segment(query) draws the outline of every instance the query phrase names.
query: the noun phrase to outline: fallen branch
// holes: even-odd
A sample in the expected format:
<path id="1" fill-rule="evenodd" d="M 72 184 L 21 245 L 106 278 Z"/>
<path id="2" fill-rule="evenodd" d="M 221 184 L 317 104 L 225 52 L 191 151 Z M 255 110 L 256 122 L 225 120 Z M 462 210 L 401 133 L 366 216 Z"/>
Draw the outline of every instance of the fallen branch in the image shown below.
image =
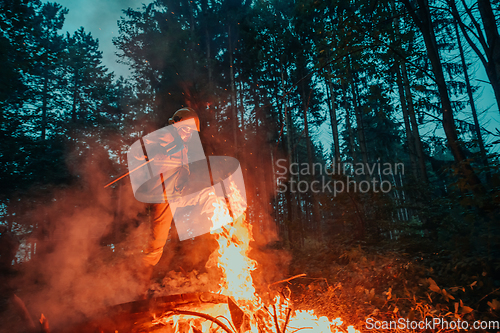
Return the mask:
<path id="1" fill-rule="evenodd" d="M 179 315 L 187 315 L 191 316 L 200 317 L 213 322 L 223 329 L 225 331 L 228 333 L 234 333 L 234 332 L 218 319 L 206 314 L 192 311 L 184 310 L 174 310 L 167 313 L 166 316 Z"/>
<path id="2" fill-rule="evenodd" d="M 479 303 L 487 297 L 497 291 L 500 290 L 500 288 L 498 288 L 494 290 L 483 297 L 478 301 L 473 305 L 475 305 Z"/>
<path id="3" fill-rule="evenodd" d="M 289 282 L 291 280 L 298 278 L 307 276 L 307 275 L 303 273 L 304 274 L 301 274 L 288 278 L 287 279 L 278 281 L 273 283 L 268 286 L 269 287 L 273 285 L 285 282 Z"/>
<path id="4" fill-rule="evenodd" d="M 220 316 L 215 317 L 215 319 L 222 318 L 224 318 L 235 332 L 237 332 L 237 330 L 228 318 L 224 317 L 226 316 L 218 315 Z"/>

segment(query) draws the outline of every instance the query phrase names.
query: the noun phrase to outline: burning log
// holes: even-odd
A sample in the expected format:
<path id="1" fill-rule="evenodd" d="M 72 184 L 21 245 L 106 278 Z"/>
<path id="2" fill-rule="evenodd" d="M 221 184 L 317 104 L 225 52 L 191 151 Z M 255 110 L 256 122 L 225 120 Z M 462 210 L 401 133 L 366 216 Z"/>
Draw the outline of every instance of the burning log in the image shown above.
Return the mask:
<path id="1" fill-rule="evenodd" d="M 251 325 L 251 320 L 248 314 L 248 310 L 243 310 L 232 297 L 210 293 L 190 293 L 186 294 L 173 295 L 121 304 L 108 308 L 104 315 L 87 322 L 79 324 L 64 330 L 54 331 L 56 333 L 98 332 L 103 333 L 129 332 L 136 333 L 209 333 L 222 331 L 226 333 L 284 333 L 302 330 L 308 330 L 316 332 L 346 332 L 337 330 L 342 323 L 339 319 L 331 322 L 324 317 L 317 318 L 305 311 L 293 311 L 286 300 L 273 304 L 269 307 L 265 306 L 261 309 L 256 309 L 252 316 L 255 325 Z M 350 333 L 354 333 L 355 329 L 351 327 L 346 330 Z"/>
<path id="2" fill-rule="evenodd" d="M 194 309 L 221 304 L 227 305 L 229 297 L 217 294 L 203 292 L 201 293 L 194 293 L 164 296 L 147 300 L 143 300 L 125 303 L 113 306 L 104 311 L 103 315 L 85 322 L 77 324 L 72 327 L 55 332 L 55 333 L 104 332 L 102 333 L 129 332 L 150 332 L 152 327 L 156 325 L 151 325 L 157 318 L 168 317 L 177 314 L 188 314 L 181 312 L 186 308 Z M 147 330 L 144 330 L 145 326 Z"/>
<path id="3" fill-rule="evenodd" d="M 147 312 L 156 313 L 156 311 L 161 311 L 172 310 L 181 306 L 189 305 L 193 306 L 200 305 L 204 303 L 210 303 L 214 304 L 227 303 L 227 297 L 222 295 L 205 292 L 198 293 L 190 293 L 164 296 L 155 298 L 148 300 L 143 300 L 125 303 L 117 305 L 111 308 L 111 312 L 118 313 L 124 312 L 133 313 L 140 313 Z"/>
<path id="4" fill-rule="evenodd" d="M 210 321 L 215 323 L 221 327 L 222 329 L 228 333 L 234 333 L 231 329 L 219 320 L 218 319 L 211 316 L 203 313 L 185 310 L 173 310 L 165 315 L 164 318 L 168 318 L 169 316 L 176 315 L 182 315 L 193 316 L 203 318 Z M 199 329 L 195 328 L 197 330 L 201 332 Z"/>

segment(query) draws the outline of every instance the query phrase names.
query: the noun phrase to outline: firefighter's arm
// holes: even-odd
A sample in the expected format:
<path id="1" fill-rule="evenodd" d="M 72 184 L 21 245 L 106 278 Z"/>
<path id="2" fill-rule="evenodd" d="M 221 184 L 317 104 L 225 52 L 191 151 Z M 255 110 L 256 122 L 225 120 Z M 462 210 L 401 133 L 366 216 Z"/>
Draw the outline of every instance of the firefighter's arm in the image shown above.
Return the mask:
<path id="1" fill-rule="evenodd" d="M 175 138 L 171 131 L 165 129 L 161 129 L 156 131 L 141 138 L 141 144 L 146 151 L 148 156 L 144 155 L 142 150 L 138 151 L 134 158 L 138 160 L 145 160 L 150 159 L 155 156 L 159 154 L 167 155 L 170 153 L 174 153 L 176 152 L 171 150 L 177 146 Z"/>

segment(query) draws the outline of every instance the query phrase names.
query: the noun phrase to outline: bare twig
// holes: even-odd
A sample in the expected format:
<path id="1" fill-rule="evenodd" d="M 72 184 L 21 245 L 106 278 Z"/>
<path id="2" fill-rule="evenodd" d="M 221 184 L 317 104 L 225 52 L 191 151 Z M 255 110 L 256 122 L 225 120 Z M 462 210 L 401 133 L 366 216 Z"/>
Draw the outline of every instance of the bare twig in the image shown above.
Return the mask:
<path id="1" fill-rule="evenodd" d="M 200 317 L 213 322 L 223 329 L 225 331 L 228 333 L 234 333 L 234 331 L 233 331 L 229 328 L 222 322 L 218 319 L 206 314 L 192 311 L 184 310 L 174 310 L 169 312 L 166 316 L 179 315 L 186 315 L 191 316 Z"/>
<path id="2" fill-rule="evenodd" d="M 442 119 L 428 112 L 424 111 L 419 111 L 426 115 L 430 117 L 439 122 L 442 122 Z M 494 136 L 499 136 L 500 132 L 499 133 L 499 134 L 492 133 L 492 132 L 481 126 L 481 131 L 482 131 Z M 464 120 L 457 120 L 464 123 L 468 125 L 474 125 Z M 497 130 L 498 132 L 498 129 Z"/>
<path id="3" fill-rule="evenodd" d="M 289 282 L 291 280 L 298 278 L 308 276 L 304 273 L 294 276 L 291 277 L 283 280 L 278 281 L 273 283 L 268 286 L 269 287 L 273 285 L 278 284 L 284 282 Z"/>
<path id="4" fill-rule="evenodd" d="M 306 329 L 311 329 L 312 331 L 313 327 L 302 327 L 304 328 L 300 328 L 296 330 L 291 332 L 292 333 L 298 332 L 298 331 Z"/>
<path id="5" fill-rule="evenodd" d="M 281 289 L 280 293 L 283 297 L 286 300 L 290 300 L 291 298 L 291 293 L 292 293 L 289 287 L 287 286 L 285 286 L 285 287 Z M 285 290 L 288 291 L 288 295 L 285 295 Z"/>
<path id="6" fill-rule="evenodd" d="M 288 324 L 292 309 L 291 308 L 287 308 L 287 313 L 284 325 L 283 324 L 282 332 L 285 333 L 286 331 L 287 326 Z"/>
<path id="7" fill-rule="evenodd" d="M 490 295 L 499 290 L 500 290 L 500 288 L 498 288 L 494 290 L 483 297 L 481 299 L 474 304 L 476 304 L 480 303 L 480 302 Z"/>
<path id="8" fill-rule="evenodd" d="M 276 306 L 274 304 L 273 306 L 274 312 L 273 316 L 276 328 L 277 333 L 281 333 L 281 332 L 278 321 Z"/>
<path id="9" fill-rule="evenodd" d="M 238 331 L 234 326 L 230 320 L 224 316 L 220 315 L 214 318 L 218 319 L 220 317 L 225 319 L 234 331 L 236 332 Z"/>

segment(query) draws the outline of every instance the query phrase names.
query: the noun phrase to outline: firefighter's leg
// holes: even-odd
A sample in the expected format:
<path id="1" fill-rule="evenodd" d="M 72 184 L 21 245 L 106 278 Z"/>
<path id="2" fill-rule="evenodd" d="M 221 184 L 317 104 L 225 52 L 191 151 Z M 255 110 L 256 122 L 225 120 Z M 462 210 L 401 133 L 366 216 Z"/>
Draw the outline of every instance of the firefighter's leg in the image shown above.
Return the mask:
<path id="1" fill-rule="evenodd" d="M 151 280 L 153 273 L 154 266 L 158 263 L 162 255 L 164 246 L 168 237 L 170 227 L 172 219 L 172 215 L 168 204 L 152 204 L 150 207 L 150 216 L 151 226 L 150 235 L 143 250 L 138 262 L 133 267 L 133 278 L 139 283 L 138 299 L 145 299 L 152 296 L 149 291 L 151 284 Z"/>
<path id="2" fill-rule="evenodd" d="M 163 253 L 163 248 L 167 240 L 172 220 L 172 214 L 168 203 L 163 203 L 159 204 L 153 204 L 151 207 L 151 235 L 147 245 L 144 251 L 144 255 L 143 259 L 145 264 L 149 266 L 155 266 L 159 261 Z"/>

